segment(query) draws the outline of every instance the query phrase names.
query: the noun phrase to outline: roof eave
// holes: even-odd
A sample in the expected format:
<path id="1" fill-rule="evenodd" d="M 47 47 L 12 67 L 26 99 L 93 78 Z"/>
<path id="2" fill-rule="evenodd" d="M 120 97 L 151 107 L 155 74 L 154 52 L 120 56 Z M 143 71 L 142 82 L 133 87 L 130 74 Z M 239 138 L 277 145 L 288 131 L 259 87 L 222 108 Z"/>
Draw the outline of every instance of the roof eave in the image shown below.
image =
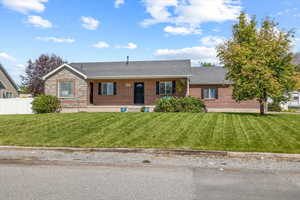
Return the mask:
<path id="1" fill-rule="evenodd" d="M 232 83 L 219 82 L 213 83 L 206 83 L 202 82 L 201 83 L 199 82 L 198 82 L 194 83 L 196 82 L 191 82 L 190 85 L 232 85 Z"/>
<path id="2" fill-rule="evenodd" d="M 0 69 L 5 75 L 11 83 L 13 86 L 17 91 L 18 93 L 19 91 L 19 89 L 17 85 L 8 73 L 3 66 L 0 65 Z"/>
<path id="3" fill-rule="evenodd" d="M 188 78 L 192 76 L 190 75 L 156 75 L 140 76 L 132 75 L 130 76 L 101 76 L 87 77 L 87 79 L 145 79 L 162 78 Z"/>
<path id="4" fill-rule="evenodd" d="M 68 68 L 73 71 L 80 75 L 85 79 L 87 79 L 87 76 L 73 67 L 67 64 L 62 64 L 62 65 L 53 70 L 41 78 L 44 80 L 45 80 L 49 77 L 53 75 L 61 69 L 65 67 Z"/>

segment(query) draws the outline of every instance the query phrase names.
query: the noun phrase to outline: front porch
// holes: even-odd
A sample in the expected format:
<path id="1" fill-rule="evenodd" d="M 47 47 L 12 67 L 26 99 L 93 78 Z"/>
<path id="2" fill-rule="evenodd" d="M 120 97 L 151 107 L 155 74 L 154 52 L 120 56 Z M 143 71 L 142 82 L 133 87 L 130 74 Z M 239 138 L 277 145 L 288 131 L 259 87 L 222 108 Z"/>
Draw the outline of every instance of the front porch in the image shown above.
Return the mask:
<path id="1" fill-rule="evenodd" d="M 183 97 L 188 95 L 188 88 L 187 79 L 181 78 L 167 78 L 153 79 L 149 78 L 147 79 L 114 79 L 92 80 L 87 80 L 88 90 L 88 107 L 96 108 L 100 105 L 101 110 L 118 110 L 122 107 L 128 107 L 132 110 L 139 109 L 145 105 L 149 105 L 153 106 L 158 99 L 165 96 L 172 96 Z"/>
<path id="2" fill-rule="evenodd" d="M 86 112 L 141 112 L 141 108 L 144 107 L 148 108 L 149 110 L 149 112 L 153 112 L 155 106 L 153 105 L 105 105 L 101 106 L 93 105 L 89 105 L 86 107 L 82 107 L 74 108 L 76 107 L 66 108 L 68 107 L 62 108 L 61 113 L 67 113 Z M 124 110 L 125 109 L 127 110 Z"/>

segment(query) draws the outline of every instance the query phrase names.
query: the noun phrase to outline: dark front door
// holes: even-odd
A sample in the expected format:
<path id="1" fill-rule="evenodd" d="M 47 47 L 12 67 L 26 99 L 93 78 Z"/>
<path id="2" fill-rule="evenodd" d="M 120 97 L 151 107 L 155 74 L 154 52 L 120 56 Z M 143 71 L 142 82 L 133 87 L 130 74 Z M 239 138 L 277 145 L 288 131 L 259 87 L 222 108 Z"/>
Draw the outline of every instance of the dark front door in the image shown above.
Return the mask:
<path id="1" fill-rule="evenodd" d="M 90 104 L 93 104 L 93 99 L 94 89 L 93 85 L 94 87 L 93 83 L 90 83 Z"/>
<path id="2" fill-rule="evenodd" d="M 142 82 L 137 82 L 136 84 L 135 82 L 134 89 L 134 104 L 144 104 L 144 83 Z"/>

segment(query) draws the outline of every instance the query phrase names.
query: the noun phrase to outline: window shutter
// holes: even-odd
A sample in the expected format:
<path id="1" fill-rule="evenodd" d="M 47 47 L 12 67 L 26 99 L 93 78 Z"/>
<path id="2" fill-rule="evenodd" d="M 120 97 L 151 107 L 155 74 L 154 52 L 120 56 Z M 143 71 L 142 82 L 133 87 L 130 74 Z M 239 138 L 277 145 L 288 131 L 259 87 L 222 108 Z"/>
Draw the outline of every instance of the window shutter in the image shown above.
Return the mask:
<path id="1" fill-rule="evenodd" d="M 216 88 L 216 98 L 217 100 L 219 95 L 218 94 L 218 88 Z"/>
<path id="2" fill-rule="evenodd" d="M 156 95 L 159 95 L 159 81 L 157 81 L 156 84 Z"/>
<path id="3" fill-rule="evenodd" d="M 114 82 L 114 95 L 117 95 L 117 84 L 118 83 Z"/>
<path id="4" fill-rule="evenodd" d="M 102 89 L 101 86 L 102 88 L 101 83 L 99 83 L 98 86 L 98 95 L 102 95 L 102 91 L 100 90 Z"/>
<path id="5" fill-rule="evenodd" d="M 176 81 L 172 81 L 172 94 L 174 95 L 176 92 Z"/>
<path id="6" fill-rule="evenodd" d="M 201 99 L 204 99 L 204 88 L 201 88 Z"/>

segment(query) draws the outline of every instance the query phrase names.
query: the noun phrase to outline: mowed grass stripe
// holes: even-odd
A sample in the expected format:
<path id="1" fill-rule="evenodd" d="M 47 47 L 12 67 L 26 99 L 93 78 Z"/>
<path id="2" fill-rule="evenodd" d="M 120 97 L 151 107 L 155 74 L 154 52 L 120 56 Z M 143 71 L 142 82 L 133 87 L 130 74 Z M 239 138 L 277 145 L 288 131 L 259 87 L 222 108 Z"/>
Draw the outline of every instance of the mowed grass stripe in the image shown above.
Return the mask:
<path id="1" fill-rule="evenodd" d="M 199 114 L 191 113 L 78 113 L 74 114 L 56 114 L 34 115 L 16 115 L 0 116 L 0 145 L 39 146 L 93 147 L 134 147 L 157 148 L 200 149 L 207 150 L 246 151 L 267 152 L 300 153 L 300 115 L 273 115 L 261 116 L 254 114 L 206 113 Z"/>
<path id="2" fill-rule="evenodd" d="M 152 115 L 152 119 L 142 124 L 133 132 L 133 136 L 130 138 L 126 138 L 124 142 L 129 145 L 131 145 L 135 147 L 155 147 L 158 145 L 164 145 L 164 142 L 161 136 L 162 132 L 160 124 L 165 123 L 169 120 L 167 115 L 161 115 L 153 114 L 153 115 L 149 113 L 148 116 Z"/>

